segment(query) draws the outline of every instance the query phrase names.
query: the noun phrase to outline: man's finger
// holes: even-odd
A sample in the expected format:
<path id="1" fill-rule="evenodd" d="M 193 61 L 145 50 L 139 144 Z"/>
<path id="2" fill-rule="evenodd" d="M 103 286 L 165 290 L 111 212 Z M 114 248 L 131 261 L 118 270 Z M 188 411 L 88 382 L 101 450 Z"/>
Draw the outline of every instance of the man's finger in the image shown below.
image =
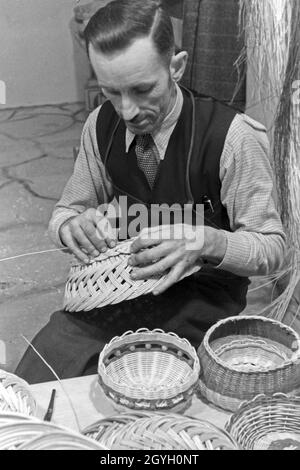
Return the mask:
<path id="1" fill-rule="evenodd" d="M 80 261 L 86 264 L 89 263 L 90 260 L 86 253 L 83 252 L 76 241 L 73 237 L 70 230 L 69 231 L 65 231 L 63 235 L 63 242 L 71 251 Z"/>
<path id="2" fill-rule="evenodd" d="M 173 252 L 174 252 L 174 248 L 172 244 L 167 242 L 163 242 L 157 246 L 151 247 L 132 254 L 129 259 L 128 264 L 132 266 L 137 266 L 150 264 L 161 258 L 165 257 Z"/>
<path id="3" fill-rule="evenodd" d="M 143 237 L 139 236 L 131 245 L 130 248 L 130 252 L 132 253 L 136 253 L 140 251 L 141 250 L 160 244 L 162 240 L 160 239 L 149 238 L 145 236 Z"/>
<path id="4" fill-rule="evenodd" d="M 78 227 L 74 227 L 72 231 L 73 239 L 75 239 L 79 246 L 85 250 L 88 254 L 89 255 L 95 257 L 99 255 L 100 251 L 98 247 L 96 248 L 95 246 L 90 240 L 86 234 L 80 226 L 76 226 Z"/>
<path id="5" fill-rule="evenodd" d="M 76 240 L 81 244 L 88 250 L 91 255 L 93 253 L 88 249 L 89 244 L 93 246 L 93 250 L 98 252 L 98 254 L 105 249 L 107 249 L 106 243 L 102 235 L 99 231 L 94 223 L 88 220 L 84 220 L 86 221 L 81 222 L 80 227 L 81 231 L 79 239 L 79 231 L 76 232 Z M 84 236 L 81 235 L 83 232 Z M 87 242 L 88 239 L 88 244 Z"/>
<path id="6" fill-rule="evenodd" d="M 181 264 L 177 264 L 179 265 L 174 266 L 167 275 L 167 276 L 161 284 L 157 287 L 156 287 L 154 293 L 153 291 L 153 295 L 159 295 L 166 291 L 168 289 L 174 284 L 179 281 L 183 274 L 184 270 L 183 266 Z"/>
<path id="7" fill-rule="evenodd" d="M 175 261 L 176 263 L 174 256 L 170 255 L 166 257 L 157 262 L 145 267 L 137 267 L 133 269 L 131 273 L 131 277 L 135 280 L 147 279 L 149 278 L 158 276 L 163 274 L 174 265 Z"/>
<path id="8" fill-rule="evenodd" d="M 117 231 L 112 227 L 108 219 L 104 217 L 103 218 L 99 220 L 98 219 L 96 231 L 97 229 L 97 234 L 105 243 L 108 247 L 112 248 L 116 246 L 117 235 Z"/>

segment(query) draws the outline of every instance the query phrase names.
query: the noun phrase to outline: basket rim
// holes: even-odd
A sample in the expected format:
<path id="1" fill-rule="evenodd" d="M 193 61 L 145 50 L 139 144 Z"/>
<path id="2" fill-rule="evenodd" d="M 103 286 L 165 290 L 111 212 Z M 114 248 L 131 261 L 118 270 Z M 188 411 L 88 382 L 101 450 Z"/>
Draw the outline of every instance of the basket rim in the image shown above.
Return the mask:
<path id="1" fill-rule="evenodd" d="M 55 423 L 41 420 L 37 418 L 21 419 L 17 416 L 16 419 L 0 425 L 0 441 L 1 443 L 2 433 L 9 433 L 14 436 L 14 430 L 19 438 L 19 432 L 25 433 L 29 431 L 36 431 L 38 435 L 25 441 L 21 445 L 22 449 L 32 442 L 37 439 L 50 439 L 50 442 L 54 437 L 61 436 L 71 439 L 79 439 L 83 442 L 89 443 L 92 445 L 94 441 L 90 438 L 65 426 Z M 98 443 L 99 450 L 108 450 L 102 443 Z M 24 415 L 20 417 L 24 417 Z"/>
<path id="2" fill-rule="evenodd" d="M 116 243 L 118 244 L 113 248 L 108 248 L 106 252 L 99 254 L 96 258 L 91 259 L 89 263 L 84 263 L 79 261 L 78 259 L 74 257 L 70 268 L 79 268 L 91 266 L 95 263 L 99 263 L 104 261 L 110 258 L 123 255 L 128 256 L 130 255 L 129 248 L 130 244 L 138 237 L 134 237 L 120 242 Z"/>
<path id="3" fill-rule="evenodd" d="M 126 411 L 106 417 L 100 418 L 96 421 L 95 421 L 88 425 L 81 431 L 83 435 L 89 433 L 93 433 L 97 431 L 96 427 L 100 427 L 101 426 L 106 427 L 116 422 L 119 424 L 126 424 L 130 421 L 137 419 L 149 417 L 154 413 L 146 410 L 129 410 L 131 411 Z M 159 412 L 162 413 L 164 412 Z"/>
<path id="4" fill-rule="evenodd" d="M 231 416 L 225 424 L 225 428 L 227 432 L 231 433 L 233 426 L 241 419 L 245 412 L 255 408 L 258 406 L 267 406 L 277 401 L 278 404 L 295 405 L 299 405 L 299 411 L 300 409 L 300 395 L 289 395 L 279 392 L 271 395 L 261 394 L 257 395 L 252 399 L 248 401 L 246 400 L 242 401 L 238 408 Z"/>
<path id="5" fill-rule="evenodd" d="M 225 429 L 205 419 L 180 414 L 172 412 L 158 411 L 154 413 L 145 411 L 139 412 L 140 416 L 135 416 L 135 412 L 133 411 L 129 412 L 124 412 L 117 415 L 113 415 L 110 417 L 101 419 L 91 424 L 82 431 L 83 435 L 88 435 L 95 433 L 103 423 L 103 428 L 105 433 L 108 432 L 109 428 L 114 425 L 116 419 L 120 425 L 117 430 L 113 429 L 114 433 L 120 434 L 130 430 L 130 429 L 140 423 L 142 431 L 149 422 L 153 426 L 154 426 L 161 422 L 164 424 L 168 423 L 181 424 L 187 427 L 194 425 L 200 427 L 202 426 L 205 431 L 215 432 L 216 436 L 226 438 L 228 442 L 233 448 L 232 450 L 238 450 L 238 444 L 231 434 Z M 124 415 L 124 419 L 123 423 L 121 420 Z"/>
<path id="6" fill-rule="evenodd" d="M 200 356 L 199 351 L 201 347 L 204 347 L 207 352 L 216 363 L 226 369 L 241 374 L 247 374 L 251 375 L 260 373 L 261 372 L 273 372 L 281 370 L 290 365 L 299 364 L 300 366 L 300 336 L 295 330 L 279 321 L 266 317 L 255 315 L 240 315 L 223 319 L 214 324 L 206 333 L 203 340 L 198 349 L 198 356 Z M 238 369 L 233 366 L 229 366 L 227 362 L 218 357 L 210 346 L 210 339 L 213 333 L 221 326 L 227 323 L 231 323 L 245 321 L 250 321 L 257 320 L 266 323 L 270 323 L 277 326 L 293 335 L 297 344 L 297 348 L 290 359 L 282 364 L 259 371 L 260 370 L 251 370 L 247 371 Z"/>
<path id="7" fill-rule="evenodd" d="M 177 384 L 170 386 L 170 395 L 172 390 L 174 390 L 174 397 L 181 393 L 185 392 L 191 388 L 196 386 L 199 378 L 200 368 L 200 363 L 199 358 L 195 349 L 186 338 L 181 338 L 175 333 L 169 332 L 167 333 L 161 329 L 150 330 L 146 328 L 141 328 L 135 331 L 129 330 L 120 336 L 116 336 L 110 340 L 110 342 L 106 344 L 99 355 L 98 366 L 98 374 L 106 386 L 114 392 L 119 393 L 116 388 L 124 387 L 126 392 L 123 396 L 131 400 L 142 399 L 140 398 L 134 398 L 138 390 L 146 391 L 140 386 L 128 386 L 121 385 L 113 380 L 107 372 L 107 366 L 104 364 L 106 356 L 114 351 L 116 345 L 122 346 L 126 344 L 126 340 L 133 338 L 138 339 L 139 334 L 149 336 L 149 341 L 153 335 L 162 335 L 169 339 L 168 344 L 173 338 L 182 347 L 184 351 L 189 353 L 193 361 L 193 365 L 190 365 L 191 373 L 188 381 L 181 385 Z M 148 397 L 141 400 L 147 401 Z M 128 398 L 128 394 L 132 394 L 132 396 Z M 158 397 L 158 401 L 163 399 Z M 155 399 L 151 399 L 152 402 Z"/>

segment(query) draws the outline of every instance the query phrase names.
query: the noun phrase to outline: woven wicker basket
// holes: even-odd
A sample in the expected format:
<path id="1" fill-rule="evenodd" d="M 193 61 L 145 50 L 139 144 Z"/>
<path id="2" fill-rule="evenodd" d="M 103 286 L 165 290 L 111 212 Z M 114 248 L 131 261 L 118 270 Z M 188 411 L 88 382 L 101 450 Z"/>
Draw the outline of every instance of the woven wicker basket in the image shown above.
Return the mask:
<path id="1" fill-rule="evenodd" d="M 182 339 L 173 333 L 166 333 L 161 330 L 140 329 L 135 332 L 129 331 L 118 337 L 113 338 L 104 348 L 100 354 L 98 367 L 99 381 L 104 391 L 114 404 L 123 407 L 140 410 L 157 410 L 172 409 L 177 411 L 189 405 L 198 380 L 200 368 L 196 351 L 186 339 Z"/>
<path id="2" fill-rule="evenodd" d="M 291 328 L 275 320 L 257 316 L 239 316 L 225 319 L 214 325 L 206 334 L 198 350 L 198 355 L 200 359 L 201 373 L 199 383 L 200 393 L 209 401 L 217 406 L 230 411 L 235 411 L 243 401 L 251 399 L 260 394 L 272 395 L 279 392 L 295 395 L 300 387 L 300 339 L 297 333 Z"/>
<path id="3" fill-rule="evenodd" d="M 227 450 L 237 450 L 237 445 L 232 437 L 225 431 L 219 429 L 213 425 L 207 422 L 171 413 L 154 413 L 140 412 L 138 415 L 129 413 L 124 414 L 99 421 L 93 425 L 84 430 L 84 434 L 95 439 L 102 444 L 111 449 L 118 450 Z"/>
<path id="4" fill-rule="evenodd" d="M 31 393 L 28 384 L 23 380 L 13 374 L 0 370 L 0 413 L 8 411 L 19 413 L 27 415 L 34 415 L 36 408 L 36 404 L 32 394 Z"/>
<path id="5" fill-rule="evenodd" d="M 0 450 L 103 450 L 103 446 L 93 440 L 62 427 L 33 418 L 12 413 L 10 414 L 0 414 Z"/>
<path id="6" fill-rule="evenodd" d="M 115 248 L 111 249 L 97 257 L 89 264 L 74 264 L 71 268 L 65 289 L 64 304 L 64 309 L 69 312 L 86 311 L 132 299 L 152 292 L 166 277 L 166 275 L 145 280 L 133 280 L 130 275 L 132 268 L 128 263 L 130 252 L 130 246 L 134 239 L 130 239 L 118 244 Z M 195 267 L 186 272 L 182 279 L 198 271 L 201 267 Z"/>
<path id="7" fill-rule="evenodd" d="M 300 450 L 300 397 L 289 397 L 283 394 L 274 394 L 271 398 L 263 395 L 255 397 L 252 401 L 243 403 L 238 410 L 234 413 L 229 421 L 226 425 L 226 429 L 236 441 L 241 449 L 246 450 Z"/>

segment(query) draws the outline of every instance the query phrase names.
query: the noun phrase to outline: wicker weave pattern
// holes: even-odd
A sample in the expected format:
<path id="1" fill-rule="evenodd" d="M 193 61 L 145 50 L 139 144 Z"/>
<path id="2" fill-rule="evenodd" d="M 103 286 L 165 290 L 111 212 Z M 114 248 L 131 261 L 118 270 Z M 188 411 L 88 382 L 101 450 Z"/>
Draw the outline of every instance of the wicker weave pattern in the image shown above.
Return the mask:
<path id="1" fill-rule="evenodd" d="M 120 450 L 128 449 L 133 450 L 236 450 L 237 446 L 235 442 L 227 432 L 219 429 L 213 425 L 207 422 L 171 413 L 157 413 L 153 414 L 147 413 L 140 413 L 138 416 L 127 413 L 116 417 L 112 417 L 103 421 L 99 421 L 85 430 L 84 434 L 97 439 L 100 442 L 111 449 Z"/>
<path id="2" fill-rule="evenodd" d="M 82 311 L 88 311 L 108 305 L 117 303 L 151 293 L 155 288 L 161 284 L 166 277 L 166 275 L 145 280 L 135 280 L 131 279 L 130 274 L 133 268 L 127 264 L 130 254 L 130 246 L 134 239 L 130 239 L 120 243 L 116 247 L 97 257 L 89 265 L 76 264 L 71 267 L 65 290 L 64 305 L 64 309 L 71 312 Z M 200 267 L 196 267 L 189 270 L 181 279 L 198 271 Z"/>
<path id="3" fill-rule="evenodd" d="M 133 410 L 129 412 L 124 412 L 107 418 L 101 419 L 93 423 L 89 426 L 83 430 L 83 434 L 92 439 L 96 440 L 104 445 L 110 449 L 114 439 L 115 434 L 126 425 L 139 419 L 153 416 L 153 413 L 145 411 L 135 411 Z"/>
<path id="4" fill-rule="evenodd" d="M 156 410 L 169 409 L 181 405 L 185 407 L 187 403 L 191 398 L 197 383 L 200 369 L 198 357 L 195 350 L 186 339 L 181 339 L 177 335 L 159 330 L 150 331 L 146 329 L 141 329 L 134 332 L 130 331 L 125 333 L 120 337 L 115 337 L 105 346 L 100 355 L 98 369 L 99 381 L 108 397 L 118 404 L 127 407 L 137 409 L 149 409 Z"/>
<path id="5" fill-rule="evenodd" d="M 284 449 L 291 450 L 295 449 L 300 450 L 300 397 L 289 397 L 283 394 L 275 394 L 270 397 L 262 395 L 255 397 L 252 401 L 244 402 L 232 416 L 226 425 L 226 429 L 236 441 L 242 450 L 275 450 Z"/>
<path id="6" fill-rule="evenodd" d="M 30 391 L 28 384 L 23 380 L 13 374 L 0 370 L 0 412 L 4 412 L 8 411 L 20 413 L 27 415 L 34 415 L 36 408 L 36 404 L 34 399 Z"/>
<path id="7" fill-rule="evenodd" d="M 270 395 L 280 392 L 288 394 L 296 394 L 300 386 L 300 338 L 295 331 L 277 321 L 262 317 L 237 316 L 225 319 L 217 323 L 207 332 L 203 341 L 198 350 L 202 374 L 200 375 L 199 388 L 201 393 L 209 401 L 220 407 L 230 411 L 235 411 L 243 401 L 253 399 L 256 395 L 265 394 Z"/>
<path id="8" fill-rule="evenodd" d="M 103 446 L 94 441 L 62 427 L 33 418 L 12 413 L 8 414 L 0 414 L 0 449 L 3 450 L 90 450 L 103 450 Z"/>

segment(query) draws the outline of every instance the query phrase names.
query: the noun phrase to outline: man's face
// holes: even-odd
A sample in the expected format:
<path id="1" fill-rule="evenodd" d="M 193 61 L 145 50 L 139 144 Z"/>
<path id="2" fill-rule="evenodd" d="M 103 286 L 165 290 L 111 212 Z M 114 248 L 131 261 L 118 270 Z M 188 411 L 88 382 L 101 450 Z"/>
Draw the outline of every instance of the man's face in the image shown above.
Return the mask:
<path id="1" fill-rule="evenodd" d="M 174 104 L 174 92 L 175 88 L 170 76 L 170 71 L 156 50 L 151 38 L 146 37 L 134 41 L 127 49 L 107 55 L 97 51 L 90 45 L 89 53 L 91 62 L 104 95 L 110 100 L 119 116 L 124 120 L 127 127 L 133 134 L 140 134 L 151 133 L 160 127 L 162 122 Z"/>

